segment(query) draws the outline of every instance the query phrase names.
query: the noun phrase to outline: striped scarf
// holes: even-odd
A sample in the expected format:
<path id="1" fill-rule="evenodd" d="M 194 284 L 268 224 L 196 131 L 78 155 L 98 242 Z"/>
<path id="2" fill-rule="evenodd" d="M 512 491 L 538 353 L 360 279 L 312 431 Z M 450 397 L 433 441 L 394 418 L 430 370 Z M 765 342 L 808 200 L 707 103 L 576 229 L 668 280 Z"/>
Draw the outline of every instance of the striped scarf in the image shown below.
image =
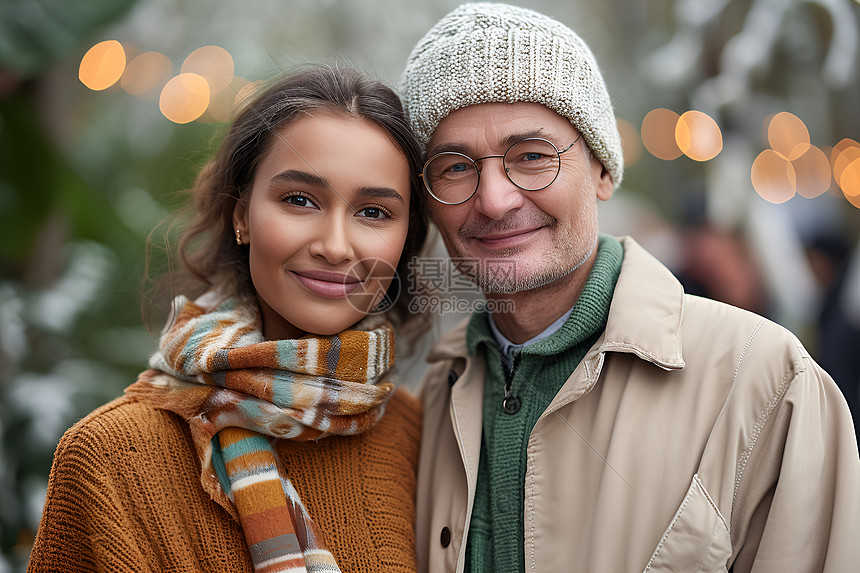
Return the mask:
<path id="1" fill-rule="evenodd" d="M 162 334 L 159 351 L 151 359 L 149 368 L 125 392 L 187 419 L 201 464 L 203 484 L 223 488 L 238 514 L 256 573 L 340 572 L 337 565 L 301 501 L 271 443 L 273 438 L 308 440 L 334 435 L 355 435 L 367 429 L 381 418 L 394 386 L 383 379 L 393 364 L 393 333 L 388 323 L 358 325 L 372 327 L 367 330 L 348 330 L 330 337 L 305 337 L 294 340 L 265 341 L 256 304 L 240 304 L 211 291 L 192 302 L 178 296 L 174 308 L 181 309 Z"/>

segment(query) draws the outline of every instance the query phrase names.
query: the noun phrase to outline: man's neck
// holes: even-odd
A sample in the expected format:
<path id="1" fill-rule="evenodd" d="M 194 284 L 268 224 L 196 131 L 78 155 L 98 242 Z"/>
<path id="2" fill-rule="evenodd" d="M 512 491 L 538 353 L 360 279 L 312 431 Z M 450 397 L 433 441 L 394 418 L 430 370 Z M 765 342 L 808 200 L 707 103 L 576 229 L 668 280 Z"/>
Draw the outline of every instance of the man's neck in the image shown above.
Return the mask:
<path id="1" fill-rule="evenodd" d="M 498 329 L 507 339 L 516 344 L 521 344 L 537 336 L 571 308 L 577 300 L 593 267 L 596 257 L 592 256 L 587 262 L 570 274 L 544 286 L 531 290 L 508 294 L 486 294 L 487 300 L 500 301 L 510 301 L 508 307 L 512 303 L 513 311 L 505 313 L 499 312 L 493 313 L 493 319 Z"/>

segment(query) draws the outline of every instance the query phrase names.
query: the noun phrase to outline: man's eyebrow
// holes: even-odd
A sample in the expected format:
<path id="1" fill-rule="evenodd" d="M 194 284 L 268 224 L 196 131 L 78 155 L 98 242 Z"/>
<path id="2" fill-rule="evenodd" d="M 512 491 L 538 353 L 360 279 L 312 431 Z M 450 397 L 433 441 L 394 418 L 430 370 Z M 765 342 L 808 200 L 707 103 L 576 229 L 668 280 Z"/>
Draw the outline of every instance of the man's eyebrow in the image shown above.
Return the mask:
<path id="1" fill-rule="evenodd" d="M 505 137 L 501 142 L 502 147 L 506 150 L 514 144 L 524 139 L 535 138 L 548 138 L 543 128 L 537 128 L 539 129 L 511 134 Z"/>
<path id="2" fill-rule="evenodd" d="M 437 145 L 430 149 L 428 149 L 426 154 L 428 158 L 439 153 L 448 152 L 454 152 L 468 155 L 469 148 L 466 145 L 454 142 Z"/>
<path id="3" fill-rule="evenodd" d="M 303 171 L 290 169 L 281 172 L 272 177 L 270 183 L 301 183 L 317 187 L 330 187 L 328 179 L 316 174 Z"/>
<path id="4" fill-rule="evenodd" d="M 544 138 L 548 137 L 543 128 L 539 128 L 532 130 L 524 131 L 510 134 L 504 137 L 500 142 L 501 152 L 505 151 L 512 145 L 520 140 L 537 137 Z M 474 152 L 468 145 L 457 142 L 439 144 L 428 150 L 427 157 L 444 152 L 457 152 L 471 157 Z"/>

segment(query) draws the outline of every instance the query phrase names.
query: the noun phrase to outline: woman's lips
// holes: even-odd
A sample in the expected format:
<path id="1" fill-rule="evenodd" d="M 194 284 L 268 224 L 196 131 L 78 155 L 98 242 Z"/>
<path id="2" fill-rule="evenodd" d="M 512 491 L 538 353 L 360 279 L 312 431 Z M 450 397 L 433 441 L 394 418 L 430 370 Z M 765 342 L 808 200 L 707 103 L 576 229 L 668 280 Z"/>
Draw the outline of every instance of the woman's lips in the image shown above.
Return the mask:
<path id="1" fill-rule="evenodd" d="M 354 292 L 361 285 L 361 281 L 356 277 L 344 274 L 319 271 L 302 271 L 304 272 L 291 271 L 298 281 L 301 284 L 309 291 L 314 294 L 326 298 L 342 298 Z"/>

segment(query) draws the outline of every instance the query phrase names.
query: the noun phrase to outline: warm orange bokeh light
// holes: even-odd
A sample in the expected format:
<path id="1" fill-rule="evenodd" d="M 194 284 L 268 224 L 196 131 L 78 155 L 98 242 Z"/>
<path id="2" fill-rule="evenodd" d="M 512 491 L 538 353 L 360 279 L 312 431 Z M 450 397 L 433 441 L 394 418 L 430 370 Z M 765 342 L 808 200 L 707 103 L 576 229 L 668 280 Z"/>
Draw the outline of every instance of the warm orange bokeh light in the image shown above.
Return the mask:
<path id="1" fill-rule="evenodd" d="M 765 118 L 762 123 L 761 132 L 761 136 L 763 144 L 769 145 L 768 136 L 768 129 L 770 125 L 771 120 L 775 117 L 776 113 L 772 113 Z"/>
<path id="2" fill-rule="evenodd" d="M 843 194 L 839 188 L 838 183 L 833 180 L 832 173 L 832 162 L 829 161 L 832 155 L 833 147 L 825 145 L 820 147 L 820 148 L 825 155 L 830 163 L 831 167 L 831 184 L 828 189 L 827 193 L 835 197 L 839 198 L 843 198 Z"/>
<path id="3" fill-rule="evenodd" d="M 621 138 L 622 150 L 624 157 L 624 167 L 630 167 L 635 164 L 640 160 L 642 152 L 641 140 L 637 129 L 628 121 L 618 118 L 617 125 Z"/>
<path id="4" fill-rule="evenodd" d="M 690 110 L 681 115 L 677 122 L 675 130 L 675 137 L 678 148 L 691 159 L 703 162 L 714 158 L 722 149 L 723 142 L 721 132 L 716 122 L 708 115 L 700 111 Z"/>
<path id="5" fill-rule="evenodd" d="M 161 93 L 159 107 L 164 116 L 175 123 L 184 124 L 193 121 L 201 116 L 206 110 L 209 104 L 210 98 L 209 84 L 202 76 L 192 73 L 182 73 L 168 81 Z"/>
<path id="6" fill-rule="evenodd" d="M 151 95 L 165 84 L 172 73 L 173 67 L 168 57 L 158 52 L 150 51 L 138 55 L 129 62 L 121 79 L 121 86 L 128 94 L 140 97 L 145 97 Z"/>
<path id="7" fill-rule="evenodd" d="M 649 112 L 643 120 L 641 128 L 642 140 L 645 147 L 651 154 L 660 159 L 672 161 L 683 154 L 676 141 L 675 132 L 679 117 L 676 112 L 663 108 L 659 108 Z"/>
<path id="8" fill-rule="evenodd" d="M 106 89 L 115 84 L 123 74 L 126 64 L 125 50 L 117 40 L 106 40 L 91 47 L 82 58 L 79 69 L 79 78 L 82 83 L 91 90 L 98 91 Z"/>
<path id="9" fill-rule="evenodd" d="M 207 110 L 200 121 L 219 122 L 228 122 L 237 108 L 237 96 L 245 87 L 249 82 L 249 80 L 239 77 L 234 76 L 228 87 L 212 94 Z"/>
<path id="10" fill-rule="evenodd" d="M 796 175 L 796 189 L 798 194 L 806 198 L 814 198 L 826 192 L 831 184 L 830 162 L 825 152 L 814 146 L 810 146 L 807 152 L 791 163 Z"/>
<path id="11" fill-rule="evenodd" d="M 845 138 L 834 146 L 831 156 L 831 162 L 834 179 L 846 197 L 852 197 L 860 195 L 860 182 L 858 182 L 858 172 L 857 165 L 860 160 L 860 143 L 849 138 Z"/>
<path id="12" fill-rule="evenodd" d="M 234 103 L 234 113 L 237 113 L 248 105 L 254 98 L 257 92 L 264 85 L 264 81 L 259 81 L 250 82 L 246 84 L 236 93 Z"/>
<path id="13" fill-rule="evenodd" d="M 810 148 L 810 136 L 807 128 L 801 119 L 788 112 L 780 112 L 771 118 L 767 128 L 768 140 L 770 147 L 792 161 L 803 155 Z"/>
<path id="14" fill-rule="evenodd" d="M 199 48 L 193 52 L 186 58 L 181 67 L 181 73 L 194 73 L 206 79 L 210 87 L 210 93 L 215 94 L 226 88 L 234 77 L 234 61 L 229 52 L 218 46 L 211 45 Z"/>
<path id="15" fill-rule="evenodd" d="M 751 178 L 754 189 L 764 199 L 772 203 L 778 204 L 787 201 L 793 197 L 796 191 L 796 175 L 791 163 L 781 154 L 773 150 L 768 149 L 761 152 L 754 162 L 751 171 Z"/>
<path id="16" fill-rule="evenodd" d="M 847 165 L 842 172 L 839 182 L 839 185 L 846 197 L 860 200 L 860 158 L 857 158 Z"/>

